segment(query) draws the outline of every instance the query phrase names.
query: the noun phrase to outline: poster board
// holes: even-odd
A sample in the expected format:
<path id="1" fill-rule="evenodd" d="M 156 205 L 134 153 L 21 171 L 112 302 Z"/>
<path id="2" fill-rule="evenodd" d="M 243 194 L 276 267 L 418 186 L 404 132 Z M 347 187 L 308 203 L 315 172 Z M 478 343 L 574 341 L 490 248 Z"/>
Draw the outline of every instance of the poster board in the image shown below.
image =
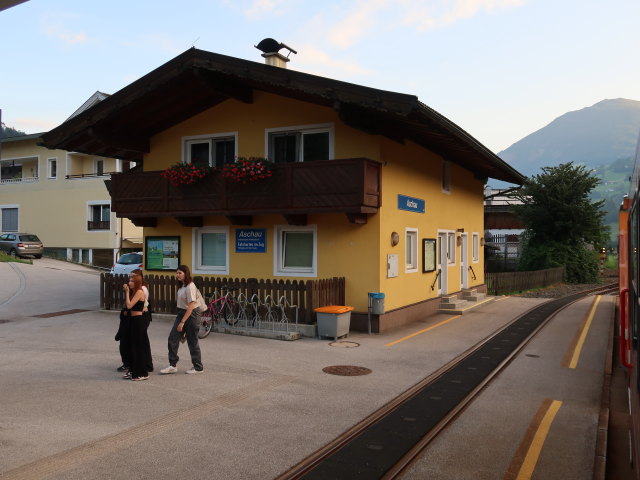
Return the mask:
<path id="1" fill-rule="evenodd" d="M 180 264 L 180 236 L 147 236 L 145 239 L 145 270 L 166 271 L 175 271 Z"/>
<path id="2" fill-rule="evenodd" d="M 436 239 L 423 239 L 423 273 L 431 272 L 436 270 Z"/>

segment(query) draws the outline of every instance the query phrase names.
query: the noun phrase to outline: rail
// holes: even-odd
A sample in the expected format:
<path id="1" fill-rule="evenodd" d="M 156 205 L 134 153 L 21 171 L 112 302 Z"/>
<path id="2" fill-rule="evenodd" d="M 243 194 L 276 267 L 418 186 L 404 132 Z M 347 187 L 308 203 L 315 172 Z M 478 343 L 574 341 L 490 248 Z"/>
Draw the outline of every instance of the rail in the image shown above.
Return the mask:
<path id="1" fill-rule="evenodd" d="M 469 270 L 471 271 L 473 278 L 473 280 L 476 280 L 477 279 L 476 275 L 472 266 L 469 266 Z"/>
<path id="2" fill-rule="evenodd" d="M 433 291 L 435 288 L 435 286 L 441 273 L 441 269 L 438 269 L 438 270 L 435 277 L 433 282 L 431 285 L 431 290 Z"/>

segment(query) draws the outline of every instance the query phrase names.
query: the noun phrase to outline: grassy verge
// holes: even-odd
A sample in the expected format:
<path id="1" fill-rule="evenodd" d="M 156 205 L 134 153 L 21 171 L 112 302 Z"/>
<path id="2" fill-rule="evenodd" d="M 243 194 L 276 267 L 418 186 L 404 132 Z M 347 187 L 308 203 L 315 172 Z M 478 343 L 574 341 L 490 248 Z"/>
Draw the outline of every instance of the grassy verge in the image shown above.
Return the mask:
<path id="1" fill-rule="evenodd" d="M 32 260 L 26 259 L 22 259 L 15 257 L 13 257 L 4 253 L 0 252 L 0 262 L 14 262 L 18 263 L 33 264 Z"/>

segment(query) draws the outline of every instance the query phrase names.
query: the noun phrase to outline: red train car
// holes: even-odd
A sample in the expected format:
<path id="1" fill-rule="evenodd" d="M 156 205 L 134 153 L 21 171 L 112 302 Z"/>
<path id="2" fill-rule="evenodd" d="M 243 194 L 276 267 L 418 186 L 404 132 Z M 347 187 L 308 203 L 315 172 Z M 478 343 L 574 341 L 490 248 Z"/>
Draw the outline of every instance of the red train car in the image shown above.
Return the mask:
<path id="1" fill-rule="evenodd" d="M 620 301 L 619 330 L 620 362 L 626 367 L 628 384 L 631 421 L 630 447 L 636 478 L 640 480 L 640 388 L 639 343 L 638 332 L 640 324 L 640 267 L 638 253 L 640 242 L 640 139 L 636 150 L 634 170 L 629 191 L 622 204 L 619 213 L 619 243 L 618 248 Z"/>

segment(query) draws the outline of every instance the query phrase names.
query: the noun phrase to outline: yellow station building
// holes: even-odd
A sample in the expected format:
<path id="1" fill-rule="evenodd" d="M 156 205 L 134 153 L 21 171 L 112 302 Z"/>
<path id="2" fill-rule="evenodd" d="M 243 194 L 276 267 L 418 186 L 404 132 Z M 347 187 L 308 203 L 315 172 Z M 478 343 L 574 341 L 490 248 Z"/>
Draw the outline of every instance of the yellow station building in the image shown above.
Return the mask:
<path id="1" fill-rule="evenodd" d="M 265 53 L 267 65 L 194 49 L 189 50 L 43 136 L 45 146 L 143 163 L 142 168 L 111 176 L 112 211 L 144 228 L 146 270 L 153 273 L 187 263 L 196 274 L 240 278 L 297 279 L 345 277 L 345 304 L 355 307 L 355 314 L 368 312 L 368 291 L 385 293 L 385 313 L 377 319 L 378 332 L 431 313 L 440 296 L 484 286 L 483 239 L 484 225 L 483 188 L 489 177 L 521 185 L 524 177 L 459 127 L 418 100 L 415 96 L 374 89 L 286 69 L 286 58 L 276 51 Z M 271 163 L 271 177 L 244 185 L 224 176 L 224 168 L 238 157 L 264 157 Z M 177 162 L 211 166 L 214 170 L 197 184 L 173 186 L 161 172 Z"/>

